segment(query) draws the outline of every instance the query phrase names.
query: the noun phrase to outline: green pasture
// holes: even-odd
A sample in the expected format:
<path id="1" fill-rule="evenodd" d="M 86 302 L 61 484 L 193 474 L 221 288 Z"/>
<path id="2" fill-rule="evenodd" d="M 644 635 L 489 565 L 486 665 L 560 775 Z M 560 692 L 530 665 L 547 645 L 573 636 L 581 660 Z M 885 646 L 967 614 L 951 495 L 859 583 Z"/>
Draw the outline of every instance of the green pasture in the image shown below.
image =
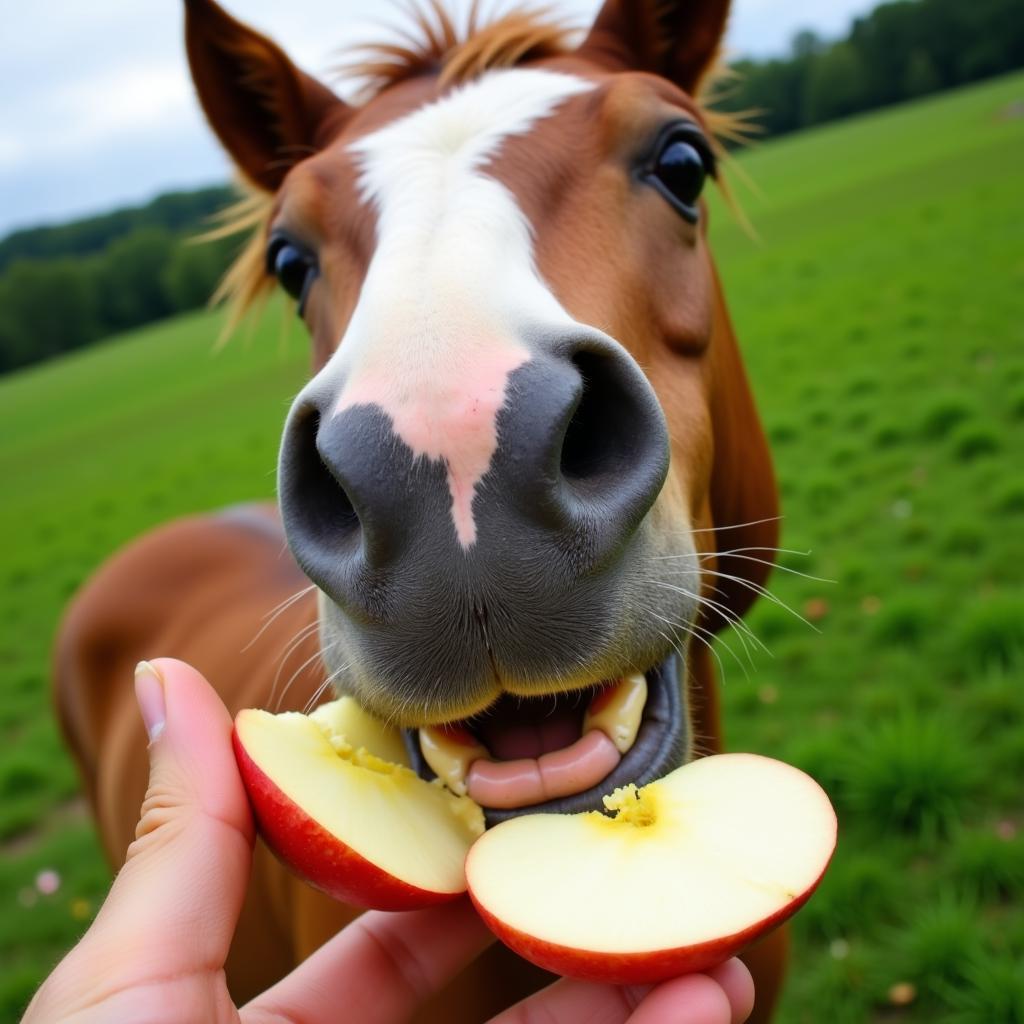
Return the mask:
<path id="1" fill-rule="evenodd" d="M 748 623 L 770 655 L 733 633 L 721 644 L 728 743 L 785 758 L 811 771 L 829 790 L 841 816 L 840 850 L 819 892 L 797 919 L 795 955 L 783 1019 L 790 1024 L 856 1024 L 877 1021 L 1024 1024 L 1024 250 L 1024 74 L 756 147 L 738 161 L 760 192 L 737 186 L 760 239 L 752 240 L 716 203 L 712 229 L 715 251 L 772 444 L 784 499 L 783 546 L 805 554 L 787 554 Z M 85 927 L 109 882 L 53 722 L 47 689 L 49 645 L 63 605 L 94 566 L 131 536 L 174 515 L 272 494 L 277 433 L 306 367 L 305 339 L 296 324 L 281 338 L 281 311 L 273 305 L 258 328 L 214 352 L 218 315 L 188 315 L 0 381 L 0 927 L 0 1020 L 13 1020 L 38 981 Z"/>

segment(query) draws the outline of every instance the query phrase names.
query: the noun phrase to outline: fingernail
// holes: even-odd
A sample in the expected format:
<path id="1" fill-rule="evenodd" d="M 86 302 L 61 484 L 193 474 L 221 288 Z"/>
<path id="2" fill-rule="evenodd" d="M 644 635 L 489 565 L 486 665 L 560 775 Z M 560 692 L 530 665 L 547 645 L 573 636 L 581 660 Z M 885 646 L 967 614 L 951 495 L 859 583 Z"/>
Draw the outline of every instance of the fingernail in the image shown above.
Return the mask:
<path id="1" fill-rule="evenodd" d="M 135 694 L 150 742 L 154 742 L 162 733 L 165 727 L 166 713 L 165 697 L 162 677 L 156 668 L 149 661 L 139 661 L 135 671 Z"/>

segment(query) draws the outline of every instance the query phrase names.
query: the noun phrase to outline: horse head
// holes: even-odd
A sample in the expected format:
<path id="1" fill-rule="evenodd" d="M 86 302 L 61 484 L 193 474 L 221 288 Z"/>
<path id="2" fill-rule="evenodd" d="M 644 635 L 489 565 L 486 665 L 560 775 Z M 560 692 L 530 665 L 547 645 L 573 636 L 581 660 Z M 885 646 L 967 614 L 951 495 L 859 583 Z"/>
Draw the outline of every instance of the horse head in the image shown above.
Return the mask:
<path id="1" fill-rule="evenodd" d="M 539 17 L 514 13 L 459 37 L 436 4 L 424 10 L 422 44 L 386 46 L 364 69 L 372 83 L 364 100 L 348 103 L 292 63 L 276 44 L 230 17 L 211 0 L 186 0 L 188 54 L 202 107 L 243 176 L 268 199 L 250 258 L 234 274 L 250 294 L 274 279 L 294 298 L 312 339 L 314 374 L 290 407 L 279 459 L 279 498 L 290 548 L 319 591 L 322 656 L 335 686 L 372 712 L 408 728 L 412 752 L 427 775 L 419 740 L 442 747 L 454 724 L 467 727 L 498 765 L 473 793 L 497 817 L 540 805 L 566 810 L 595 806 L 611 785 L 657 778 L 694 752 L 694 729 L 687 707 L 687 648 L 745 612 L 767 574 L 768 559 L 734 560 L 724 574 L 715 558 L 724 527 L 731 549 L 774 547 L 776 498 L 770 462 L 708 246 L 705 183 L 718 177 L 718 151 L 698 94 L 716 59 L 728 13 L 727 0 L 608 0 L 579 44 Z M 642 710 L 617 744 L 583 735 L 598 698 L 624 679 L 640 685 Z"/>

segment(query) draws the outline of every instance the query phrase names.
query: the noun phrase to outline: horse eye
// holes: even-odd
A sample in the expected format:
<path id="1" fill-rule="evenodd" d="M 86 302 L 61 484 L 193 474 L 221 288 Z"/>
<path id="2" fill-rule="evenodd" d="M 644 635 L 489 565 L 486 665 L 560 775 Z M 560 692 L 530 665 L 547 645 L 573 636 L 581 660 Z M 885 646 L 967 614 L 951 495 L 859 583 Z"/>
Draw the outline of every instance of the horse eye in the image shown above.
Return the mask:
<path id="1" fill-rule="evenodd" d="M 708 154 L 697 140 L 670 136 L 660 147 L 647 173 L 647 178 L 670 203 L 692 224 L 697 220 L 697 203 L 708 175 L 711 170 Z"/>
<path id="2" fill-rule="evenodd" d="M 319 272 L 316 259 L 313 254 L 286 238 L 278 237 L 271 240 L 267 255 L 267 263 L 268 271 L 274 274 L 287 294 L 299 302 L 298 313 L 302 314 L 309 289 Z"/>

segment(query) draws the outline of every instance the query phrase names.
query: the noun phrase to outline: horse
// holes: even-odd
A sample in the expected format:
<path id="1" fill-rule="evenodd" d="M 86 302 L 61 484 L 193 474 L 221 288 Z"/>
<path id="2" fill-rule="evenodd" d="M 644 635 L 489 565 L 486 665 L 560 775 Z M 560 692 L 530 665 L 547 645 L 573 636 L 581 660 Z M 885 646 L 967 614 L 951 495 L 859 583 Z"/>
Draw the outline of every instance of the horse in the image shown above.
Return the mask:
<path id="1" fill-rule="evenodd" d="M 708 244 L 705 185 L 721 179 L 715 115 L 700 98 L 715 71 L 729 0 L 606 0 L 588 31 L 575 36 L 544 15 L 515 11 L 459 29 L 437 0 L 420 8 L 416 30 L 373 49 L 352 69 L 364 91 L 349 102 L 292 63 L 280 47 L 207 0 L 185 0 L 187 54 L 200 105 L 257 200 L 247 211 L 253 238 L 226 279 L 225 290 L 243 307 L 277 284 L 292 298 L 311 338 L 312 374 L 288 412 L 279 455 L 278 506 L 243 505 L 170 523 L 115 554 L 74 597 L 55 642 L 55 701 L 109 860 L 118 866 L 130 842 L 147 775 L 146 742 L 132 699 L 131 668 L 138 659 L 168 653 L 192 663 L 215 684 L 230 710 L 270 704 L 283 657 L 300 664 L 277 697 L 278 708 L 305 708 L 329 693 L 352 695 L 367 711 L 401 726 L 414 753 L 419 730 L 489 712 L 488 743 L 517 730 L 540 734 L 539 714 L 579 724 L 578 706 L 598 683 L 644 672 L 649 703 L 633 746 L 580 790 L 549 799 L 506 786 L 506 807 L 485 807 L 489 822 L 530 809 L 592 809 L 613 784 L 648 781 L 724 745 L 710 641 L 726 622 L 739 622 L 766 582 L 777 540 L 778 502 L 771 460 Z M 234 997 L 243 1001 L 279 978 L 358 913 L 300 884 L 259 845 L 250 889 L 226 970 Z M 496 945 L 437 997 L 418 1020 L 479 1021 L 544 983 L 547 976 Z M 783 977 L 787 935 L 780 929 L 745 954 L 757 987 L 756 1022 L 770 1019 Z"/>

